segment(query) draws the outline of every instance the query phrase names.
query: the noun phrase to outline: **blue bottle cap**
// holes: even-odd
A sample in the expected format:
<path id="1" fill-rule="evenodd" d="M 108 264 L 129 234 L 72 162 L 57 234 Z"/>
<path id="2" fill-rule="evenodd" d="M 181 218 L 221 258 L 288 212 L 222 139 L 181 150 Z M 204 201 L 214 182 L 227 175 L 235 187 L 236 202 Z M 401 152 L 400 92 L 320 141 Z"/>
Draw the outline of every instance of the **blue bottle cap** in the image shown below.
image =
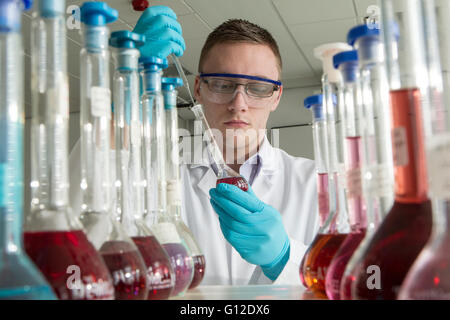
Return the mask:
<path id="1" fill-rule="evenodd" d="M 120 31 L 116 31 L 111 33 L 110 39 L 109 42 L 110 46 L 117 48 L 121 48 L 134 49 L 140 46 L 142 46 L 145 42 L 145 36 L 143 35 L 126 30 L 122 30 Z"/>
<path id="2" fill-rule="evenodd" d="M 333 56 L 333 65 L 337 70 L 342 63 L 353 62 L 357 62 L 358 60 L 357 50 L 351 50 L 349 51 L 345 51 L 338 53 L 337 54 Z"/>
<path id="3" fill-rule="evenodd" d="M 101 2 L 84 2 L 80 9 L 81 13 L 81 22 L 87 25 L 94 26 L 103 26 L 107 24 L 115 21 L 118 17 L 118 11 L 108 6 L 107 3 Z"/>
<path id="4" fill-rule="evenodd" d="M 338 69 L 340 65 L 344 66 L 340 69 L 344 82 L 355 82 L 358 70 L 358 56 L 356 50 L 352 50 L 348 51 L 341 52 L 333 56 L 333 64 L 336 69 Z"/>
<path id="5" fill-rule="evenodd" d="M 0 31 L 6 32 L 19 31 L 21 27 L 21 16 L 23 10 L 28 10 L 32 5 L 32 0 L 22 0 L 23 8 L 17 4 L 21 3 L 14 0 L 0 0 Z"/>
<path id="6" fill-rule="evenodd" d="M 315 120 L 319 120 L 323 119 L 324 116 L 323 111 L 323 95 L 321 94 L 316 94 L 318 95 L 313 95 L 308 97 L 304 99 L 304 107 L 308 109 L 312 107 L 313 115 Z"/>
<path id="7" fill-rule="evenodd" d="M 50 18 L 58 15 L 65 14 L 65 9 L 66 1 L 64 0 L 41 0 L 37 3 L 39 4 L 38 9 L 42 17 Z"/>
<path id="8" fill-rule="evenodd" d="M 312 107 L 310 106 L 317 105 L 322 105 L 323 101 L 323 95 L 321 94 L 316 94 L 318 95 L 313 95 L 308 97 L 304 99 L 304 107 L 308 109 Z"/>
<path id="9" fill-rule="evenodd" d="M 29 10 L 32 6 L 33 4 L 33 0 L 23 0 L 24 5 L 24 9 L 25 11 Z"/>
<path id="10" fill-rule="evenodd" d="M 354 44 L 359 38 L 369 36 L 379 36 L 380 32 L 379 25 L 377 24 L 372 24 L 368 25 L 364 24 L 363 25 L 359 25 L 351 29 L 350 30 L 347 35 L 347 41 L 349 45 L 353 46 Z"/>
<path id="11" fill-rule="evenodd" d="M 168 64 L 167 59 L 162 59 L 157 57 L 151 56 L 153 57 L 142 57 L 138 60 L 140 65 L 143 69 L 156 71 L 167 68 Z"/>
<path id="12" fill-rule="evenodd" d="M 182 86 L 183 84 L 183 82 L 181 78 L 173 78 L 163 77 L 161 80 L 162 86 L 162 90 L 167 91 L 171 91 L 178 87 Z"/>

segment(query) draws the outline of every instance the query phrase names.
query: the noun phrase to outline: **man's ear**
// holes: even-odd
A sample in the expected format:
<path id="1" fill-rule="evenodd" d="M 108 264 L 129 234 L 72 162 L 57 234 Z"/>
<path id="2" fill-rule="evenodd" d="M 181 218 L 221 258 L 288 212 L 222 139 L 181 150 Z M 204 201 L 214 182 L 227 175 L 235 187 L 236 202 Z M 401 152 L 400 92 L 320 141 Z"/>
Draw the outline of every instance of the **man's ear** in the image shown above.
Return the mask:
<path id="1" fill-rule="evenodd" d="M 195 78 L 194 89 L 194 94 L 195 100 L 199 102 L 200 103 L 202 103 L 202 101 L 200 93 L 200 86 L 201 80 L 198 74 Z"/>
<path id="2" fill-rule="evenodd" d="M 283 91 L 283 86 L 280 86 L 278 91 L 276 91 L 277 97 L 272 106 L 271 111 L 272 112 L 276 110 L 278 106 L 281 99 L 281 98 Z"/>

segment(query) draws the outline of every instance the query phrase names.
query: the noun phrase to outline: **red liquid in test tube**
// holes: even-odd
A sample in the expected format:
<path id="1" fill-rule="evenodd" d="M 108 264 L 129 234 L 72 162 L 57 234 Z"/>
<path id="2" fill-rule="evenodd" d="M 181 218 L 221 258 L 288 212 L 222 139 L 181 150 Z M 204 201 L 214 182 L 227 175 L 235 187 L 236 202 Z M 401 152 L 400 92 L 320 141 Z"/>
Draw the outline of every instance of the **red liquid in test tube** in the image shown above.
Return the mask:
<path id="1" fill-rule="evenodd" d="M 220 183 L 222 183 L 231 184 L 236 186 L 242 190 L 245 191 L 249 190 L 248 189 L 248 184 L 246 180 L 242 177 L 227 177 L 225 178 L 217 179 L 216 186 Z"/>

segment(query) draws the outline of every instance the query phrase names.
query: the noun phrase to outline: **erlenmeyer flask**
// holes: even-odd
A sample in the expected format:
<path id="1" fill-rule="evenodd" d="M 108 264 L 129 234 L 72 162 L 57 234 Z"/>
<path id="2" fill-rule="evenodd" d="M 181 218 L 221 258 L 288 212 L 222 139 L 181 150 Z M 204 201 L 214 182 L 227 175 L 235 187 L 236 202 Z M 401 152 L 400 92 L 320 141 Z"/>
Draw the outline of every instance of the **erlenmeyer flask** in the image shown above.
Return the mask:
<path id="1" fill-rule="evenodd" d="M 319 231 L 307 251 L 301 263 L 300 270 L 307 282 L 309 287 L 319 295 L 326 297 L 325 292 L 325 279 L 328 267 L 334 255 L 339 248 L 349 231 L 347 215 L 347 208 L 345 196 L 345 177 L 343 168 L 343 126 L 344 122 L 340 110 L 340 94 L 337 84 L 340 78 L 340 72 L 334 68 L 332 60 L 334 54 L 352 48 L 346 44 L 337 42 L 322 45 L 314 49 L 314 53 L 315 57 L 321 60 L 323 65 L 322 87 L 323 91 L 323 108 L 324 108 L 327 131 L 329 171 L 328 179 L 329 207 L 330 213 L 324 225 Z"/>
<path id="2" fill-rule="evenodd" d="M 450 196 L 448 183 L 450 169 L 448 165 L 449 161 L 450 131 L 450 114 L 448 110 L 450 106 L 450 57 L 449 53 L 450 43 L 449 21 L 450 17 L 450 2 L 443 0 L 427 1 L 428 25 L 427 40 L 435 43 L 430 47 L 434 49 L 429 56 L 430 70 L 441 68 L 443 84 L 443 99 L 441 99 L 440 84 L 440 75 L 435 73 L 433 77 L 435 83 L 432 88 L 433 102 L 431 106 L 431 116 L 428 124 L 431 129 L 430 135 L 426 137 L 428 169 L 430 181 L 430 195 L 433 201 L 433 227 L 431 236 L 427 244 L 411 267 L 401 287 L 398 295 L 398 299 L 445 300 L 450 300 Z M 439 42 L 439 49 L 435 46 Z"/>
<path id="3" fill-rule="evenodd" d="M 379 35 L 380 31 L 378 25 L 359 25 L 350 30 L 347 37 L 349 44 L 353 45 L 358 51 L 359 69 L 361 89 L 361 107 L 365 125 L 361 128 L 363 143 L 363 163 L 362 172 L 364 196 L 366 205 L 367 223 L 366 235 L 348 262 L 341 282 L 340 299 L 352 299 L 351 288 L 356 276 L 358 266 L 364 257 L 363 255 L 374 233 L 392 206 L 394 195 L 394 181 L 391 137 L 390 132 L 389 105 L 389 90 L 382 51 L 382 45 Z"/>
<path id="4" fill-rule="evenodd" d="M 181 217 L 181 183 L 179 169 L 180 162 L 179 159 L 179 150 L 178 146 L 179 142 L 178 127 L 177 98 L 177 92 L 176 88 L 183 85 L 182 79 L 178 78 L 162 78 L 162 89 L 164 100 L 164 105 L 166 114 L 167 134 L 167 202 L 168 213 L 172 218 L 179 234 L 182 239 L 187 245 L 194 263 L 194 277 L 188 289 L 192 289 L 198 286 L 204 277 L 205 269 L 205 258 L 198 245 L 192 233 L 184 222 Z"/>
<path id="5" fill-rule="evenodd" d="M 112 299 L 114 294 L 111 277 L 101 257 L 87 238 L 80 223 L 72 214 L 68 202 L 68 138 L 69 112 L 68 85 L 66 59 L 65 16 L 65 1 L 40 1 L 33 23 L 32 70 L 33 113 L 31 135 L 32 173 L 31 190 L 32 198 L 30 215 L 26 218 L 24 239 L 26 251 L 43 273 L 60 299 Z"/>
<path id="6" fill-rule="evenodd" d="M 116 156 L 118 172 L 117 180 L 117 211 L 124 229 L 138 248 L 143 258 L 147 268 L 148 290 L 148 299 L 168 299 L 173 289 L 175 276 L 168 256 L 155 237 L 145 225 L 143 218 L 144 214 L 143 205 L 143 191 L 141 148 L 142 142 L 139 97 L 139 79 L 138 66 L 139 52 L 136 48 L 144 43 L 145 37 L 129 31 L 116 31 L 111 34 L 110 45 L 115 48 L 114 55 L 116 67 L 113 79 L 114 87 L 114 125 Z"/>
<path id="7" fill-rule="evenodd" d="M 346 196 L 348 207 L 348 217 L 351 229 L 348 235 L 333 258 L 328 269 L 326 277 L 326 290 L 328 298 L 333 300 L 340 299 L 340 283 L 347 263 L 365 235 L 367 223 L 366 216 L 366 202 L 363 195 L 362 178 L 362 150 L 364 141 L 362 141 L 362 129 L 365 125 L 360 101 L 360 94 L 358 82 L 358 65 L 357 50 L 339 52 L 333 58 L 334 66 L 339 69 L 343 79 L 342 89 L 344 106 L 343 106 L 345 122 L 344 132 L 346 145 L 345 152 L 346 192 Z"/>
<path id="8" fill-rule="evenodd" d="M 57 298 L 43 276 L 25 253 L 23 249 L 22 232 L 23 210 L 23 141 L 24 121 L 23 98 L 23 63 L 21 27 L 21 16 L 23 9 L 28 10 L 31 5 L 30 1 L 9 0 L 0 2 L 0 69 L 4 71 L 0 72 L 0 135 L 2 140 L 0 144 L 0 232 L 1 236 L 0 243 L 0 299 L 43 299 L 52 300 Z"/>
<path id="9" fill-rule="evenodd" d="M 423 13 L 429 0 L 381 0 L 382 24 L 381 28 L 384 46 L 390 90 L 391 125 L 395 180 L 395 200 L 393 206 L 373 236 L 364 255 L 364 259 L 352 288 L 353 299 L 396 299 L 399 289 L 410 267 L 430 237 L 432 220 L 431 203 L 428 197 L 428 183 L 425 151 L 424 132 L 428 130 L 426 126 L 431 102 L 430 90 L 436 75 L 431 77 L 427 60 L 430 53 L 428 46 L 428 36 L 426 32 L 427 16 Z"/>
<path id="10" fill-rule="evenodd" d="M 142 70 L 142 78 L 144 86 L 144 93 L 142 97 L 142 109 L 144 144 L 144 167 L 146 186 L 145 203 L 146 207 L 146 221 L 158 240 L 169 256 L 175 273 L 175 286 L 171 296 L 183 295 L 191 283 L 194 272 L 193 261 L 187 246 L 181 239 L 173 220 L 167 213 L 166 148 L 166 125 L 163 96 L 161 90 L 161 81 L 162 69 L 167 67 L 167 61 L 156 57 L 145 57 L 140 59 Z"/>
<path id="11" fill-rule="evenodd" d="M 137 248 L 120 225 L 120 215 L 116 215 L 113 207 L 111 177 L 111 172 L 117 169 L 119 173 L 115 175 L 120 178 L 121 162 L 121 153 L 117 152 L 118 167 L 110 166 L 110 139 L 111 95 L 109 83 L 109 60 L 108 39 L 109 31 L 105 24 L 117 20 L 117 11 L 101 2 L 85 2 L 81 8 L 81 19 L 83 23 L 83 47 L 80 54 L 81 126 L 81 178 L 82 202 L 80 218 L 89 239 L 100 253 L 112 277 L 115 290 L 115 299 L 146 299 L 148 293 L 145 263 Z M 121 181 L 116 178 L 115 185 L 117 192 L 117 209 L 121 210 L 120 203 Z M 122 150 L 121 146 L 116 146 L 116 150 Z"/>
<path id="12" fill-rule="evenodd" d="M 305 99 L 304 104 L 306 108 L 311 108 L 313 112 L 313 132 L 314 146 L 316 161 L 316 168 L 318 175 L 318 195 L 320 222 L 320 228 L 316 236 L 306 252 L 301 262 L 299 271 L 302 282 L 306 286 L 318 296 L 325 297 L 325 279 L 330 262 L 336 252 L 347 235 L 336 223 L 339 212 L 335 210 L 331 211 L 331 198 L 329 182 L 329 161 L 328 128 L 326 122 L 326 115 L 322 95 L 315 95 Z"/>

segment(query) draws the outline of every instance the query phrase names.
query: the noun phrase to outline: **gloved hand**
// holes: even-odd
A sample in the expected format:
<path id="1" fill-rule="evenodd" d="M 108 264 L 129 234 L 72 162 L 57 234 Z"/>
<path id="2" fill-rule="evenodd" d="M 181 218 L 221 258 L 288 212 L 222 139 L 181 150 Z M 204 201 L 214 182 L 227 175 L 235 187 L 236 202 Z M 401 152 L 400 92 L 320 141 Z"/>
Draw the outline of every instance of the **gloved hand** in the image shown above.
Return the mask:
<path id="1" fill-rule="evenodd" d="M 224 236 L 239 253 L 241 257 L 250 263 L 261 266 L 264 273 L 270 280 L 275 280 L 281 272 L 289 259 L 290 249 L 290 244 L 289 239 L 283 225 L 280 213 L 275 209 L 259 200 L 254 193 L 250 186 L 246 192 L 233 185 L 221 183 L 210 190 L 211 204 L 218 215 L 222 232 Z"/>
<path id="2" fill-rule="evenodd" d="M 151 6 L 145 10 L 139 19 L 133 31 L 134 32 L 145 35 L 146 39 L 145 44 L 139 48 L 142 57 L 146 57 L 155 56 L 161 58 L 166 58 L 169 54 L 173 53 L 177 56 L 182 56 L 185 49 L 185 43 L 182 34 L 182 29 L 173 10 L 165 6 Z"/>

